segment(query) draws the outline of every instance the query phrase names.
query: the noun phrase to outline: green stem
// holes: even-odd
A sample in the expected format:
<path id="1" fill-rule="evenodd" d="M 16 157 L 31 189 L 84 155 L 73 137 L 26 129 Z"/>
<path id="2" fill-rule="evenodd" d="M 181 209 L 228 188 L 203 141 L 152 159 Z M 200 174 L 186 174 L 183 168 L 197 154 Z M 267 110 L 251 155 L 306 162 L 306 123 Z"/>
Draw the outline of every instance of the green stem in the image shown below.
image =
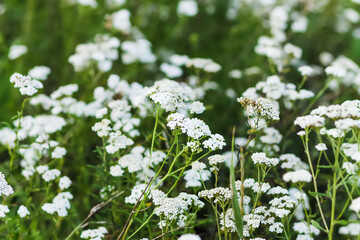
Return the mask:
<path id="1" fill-rule="evenodd" d="M 18 124 L 15 133 L 16 135 L 14 143 L 14 148 L 10 155 L 11 156 L 10 163 L 10 170 L 12 170 L 13 164 L 15 157 L 17 149 L 19 144 L 18 133 L 21 127 L 21 121 L 23 117 L 23 111 L 26 103 L 28 99 L 28 97 L 25 97 L 22 103 L 21 109 L 19 113 L 18 114 Z"/>
<path id="2" fill-rule="evenodd" d="M 309 132 L 307 128 L 306 130 L 306 134 L 305 139 L 304 145 L 305 143 L 305 152 L 308 159 L 308 161 L 313 179 L 313 183 L 315 192 L 316 193 L 315 196 L 318 206 L 323 223 L 325 227 L 326 231 L 329 231 L 322 209 L 320 201 L 317 193 L 318 193 L 316 178 L 314 171 L 310 154 L 309 150 L 308 141 L 309 141 L 308 136 Z"/>

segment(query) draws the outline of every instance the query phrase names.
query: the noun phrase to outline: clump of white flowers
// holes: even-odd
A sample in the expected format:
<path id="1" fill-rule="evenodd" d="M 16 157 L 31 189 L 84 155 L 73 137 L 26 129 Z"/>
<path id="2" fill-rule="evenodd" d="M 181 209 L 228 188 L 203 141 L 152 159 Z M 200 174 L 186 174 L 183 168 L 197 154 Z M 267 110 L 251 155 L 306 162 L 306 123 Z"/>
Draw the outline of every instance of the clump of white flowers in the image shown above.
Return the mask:
<path id="1" fill-rule="evenodd" d="M 82 71 L 90 67 L 92 63 L 95 63 L 100 71 L 107 72 L 111 69 L 113 61 L 118 59 L 118 49 L 120 45 L 120 41 L 115 37 L 111 37 L 107 35 L 96 35 L 94 43 L 79 44 L 76 48 L 76 53 L 70 56 L 68 61 L 74 66 L 75 71 Z"/>
<path id="2" fill-rule="evenodd" d="M 50 214 L 54 214 L 56 212 L 59 216 L 64 217 L 68 215 L 68 210 L 71 207 L 70 200 L 73 199 L 73 195 L 69 192 L 62 192 L 57 195 L 54 198 L 52 202 L 53 203 L 46 203 L 41 206 L 42 210 Z"/>
<path id="3" fill-rule="evenodd" d="M 180 0 L 177 7 L 177 12 L 179 16 L 195 16 L 198 12 L 198 7 L 196 1 L 192 0 Z"/>
<path id="4" fill-rule="evenodd" d="M 251 157 L 255 165 L 256 164 L 257 164 L 269 166 L 275 166 L 279 163 L 279 159 L 275 158 L 268 158 L 265 153 L 260 152 L 258 153 L 253 153 Z"/>
<path id="5" fill-rule="evenodd" d="M 360 234 L 360 224 L 358 223 L 351 223 L 345 226 L 340 227 L 338 231 L 340 233 L 338 234 L 344 235 L 359 236 Z"/>
<path id="6" fill-rule="evenodd" d="M 293 172 L 288 172 L 283 175 L 283 179 L 285 182 L 289 182 L 290 181 L 294 183 L 301 182 L 311 182 L 312 178 L 312 176 L 310 172 L 306 170 L 300 169 L 301 170 L 291 171 Z"/>
<path id="7" fill-rule="evenodd" d="M 9 50 L 8 57 L 11 61 L 12 60 L 16 59 L 23 55 L 27 53 L 28 49 L 27 47 L 28 46 L 15 44 L 11 46 Z"/>
<path id="8" fill-rule="evenodd" d="M 111 154 L 116 152 L 120 149 L 124 149 L 128 146 L 133 144 L 134 143 L 132 139 L 129 138 L 124 135 L 119 131 L 115 131 L 117 132 L 111 132 L 109 136 L 108 143 L 109 143 L 106 147 L 106 151 Z"/>
<path id="9" fill-rule="evenodd" d="M 196 235 L 197 234 L 193 234 L 187 233 L 189 234 L 184 234 L 179 237 L 178 240 L 201 240 L 200 236 Z"/>
<path id="10" fill-rule="evenodd" d="M 69 188 L 71 186 L 72 182 L 69 177 L 65 176 L 64 176 L 60 178 L 59 181 L 59 188 L 62 190 Z"/>
<path id="11" fill-rule="evenodd" d="M 217 187 L 219 188 L 215 188 L 207 190 L 203 190 L 198 193 L 198 196 L 202 198 L 204 198 L 209 201 L 213 201 L 214 203 L 221 202 L 227 202 L 231 200 L 232 198 L 232 193 L 230 189 L 222 187 Z"/>
<path id="12" fill-rule="evenodd" d="M 148 89 L 148 94 L 149 98 L 153 100 L 154 102 L 159 104 L 161 108 L 171 112 L 175 110 L 181 108 L 179 109 L 185 108 L 185 102 L 190 100 L 191 89 L 187 86 L 182 86 L 177 82 L 172 80 L 166 79 L 162 79 L 164 80 L 156 81 L 154 85 Z"/>
<path id="13" fill-rule="evenodd" d="M 39 80 L 45 80 L 47 79 L 49 74 L 51 73 L 51 69 L 49 67 L 45 66 L 35 66 L 35 67 L 29 70 L 28 74 L 31 78 Z"/>
<path id="14" fill-rule="evenodd" d="M 185 115 L 178 113 L 173 113 L 175 114 L 170 114 L 167 118 L 168 122 L 167 126 L 172 130 L 179 128 L 182 132 L 186 134 L 190 137 L 196 139 L 198 139 L 204 136 L 208 136 L 212 133 L 211 132 L 208 126 L 202 120 L 195 118 L 185 118 Z"/>
<path id="15" fill-rule="evenodd" d="M 42 89 L 43 88 L 43 84 L 40 81 L 33 79 L 29 76 L 25 76 L 18 73 L 14 73 L 10 78 L 10 82 L 15 84 L 14 86 L 15 88 L 19 88 L 21 95 L 24 95 L 31 96 L 38 92 L 38 89 Z"/>
<path id="16" fill-rule="evenodd" d="M 21 205 L 18 209 L 17 214 L 22 218 L 27 217 L 25 216 L 30 215 L 30 213 L 28 209 L 23 205 Z"/>
<path id="17" fill-rule="evenodd" d="M 97 240 L 102 239 L 104 238 L 106 233 L 108 233 L 107 229 L 104 227 L 100 227 L 96 229 L 91 229 L 85 230 L 81 233 L 80 238 L 90 240 Z"/>
<path id="18" fill-rule="evenodd" d="M 95 123 L 95 124 L 92 128 L 92 130 L 96 132 L 99 137 L 104 137 L 109 135 L 109 132 L 113 129 L 109 126 L 111 122 L 111 121 L 107 119 L 103 119 L 99 122 Z"/>
<path id="19" fill-rule="evenodd" d="M 260 98 L 257 100 L 252 100 L 248 98 L 241 97 L 236 100 L 245 108 L 245 109 L 248 116 L 260 118 L 263 118 L 267 120 L 279 120 L 279 113 L 274 107 L 273 103 L 268 99 L 264 98 Z"/>
<path id="20" fill-rule="evenodd" d="M 0 205 L 0 218 L 4 218 L 6 215 L 6 214 L 10 212 L 10 208 L 9 210 L 8 206 L 1 204 Z"/>
<path id="21" fill-rule="evenodd" d="M 221 155 L 217 154 L 215 155 L 213 155 L 208 158 L 209 162 L 210 165 L 214 166 L 218 164 L 223 163 L 225 161 L 225 157 Z"/>
<path id="22" fill-rule="evenodd" d="M 350 209 L 358 213 L 360 212 L 360 197 L 357 198 L 352 200 L 351 205 L 349 207 Z"/>
<path id="23" fill-rule="evenodd" d="M 4 174 L 0 172 L 0 196 L 4 195 L 7 196 L 8 196 L 14 193 L 14 191 L 12 187 L 8 184 L 5 178 L 5 175 Z"/>
<path id="24" fill-rule="evenodd" d="M 314 115 L 306 115 L 308 116 L 303 116 L 299 117 L 295 120 L 294 124 L 299 126 L 304 129 L 312 127 L 316 127 L 319 128 L 323 127 L 325 119 L 322 117 Z"/>
<path id="25" fill-rule="evenodd" d="M 197 69 L 201 69 L 206 72 L 210 72 L 212 73 L 217 72 L 221 70 L 221 66 L 213 61 L 214 60 L 209 59 L 197 58 L 192 58 L 194 59 L 189 59 L 186 64 L 187 67 L 193 67 Z"/>
<path id="26" fill-rule="evenodd" d="M 304 222 L 295 222 L 293 226 L 294 231 L 298 232 L 299 234 L 297 237 L 297 239 L 312 239 L 312 235 L 318 236 L 320 234 L 320 230 L 318 229 L 314 226 L 310 224 L 310 225 Z"/>
<path id="27" fill-rule="evenodd" d="M 184 192 L 180 193 L 177 197 L 173 198 L 166 197 L 166 194 L 158 190 L 158 192 L 152 195 L 152 199 L 156 207 L 155 210 L 155 214 L 160 217 L 166 222 L 170 222 L 176 220 L 178 226 L 183 227 L 187 225 L 185 223 L 187 219 L 186 215 L 192 208 L 196 212 L 204 206 L 204 203 L 200 201 L 196 195 L 184 193 Z M 159 222 L 159 227 L 162 228 L 162 222 Z"/>
<path id="28" fill-rule="evenodd" d="M 320 143 L 316 145 L 315 148 L 319 151 L 326 151 L 327 149 L 327 148 L 326 144 L 322 143 Z"/>
<path id="29" fill-rule="evenodd" d="M 184 178 L 186 182 L 186 187 L 199 187 L 201 186 L 201 182 L 204 182 L 210 179 L 211 174 L 209 170 L 206 170 L 206 165 L 203 163 L 198 161 L 191 164 L 192 167 L 193 168 L 184 172 Z"/>

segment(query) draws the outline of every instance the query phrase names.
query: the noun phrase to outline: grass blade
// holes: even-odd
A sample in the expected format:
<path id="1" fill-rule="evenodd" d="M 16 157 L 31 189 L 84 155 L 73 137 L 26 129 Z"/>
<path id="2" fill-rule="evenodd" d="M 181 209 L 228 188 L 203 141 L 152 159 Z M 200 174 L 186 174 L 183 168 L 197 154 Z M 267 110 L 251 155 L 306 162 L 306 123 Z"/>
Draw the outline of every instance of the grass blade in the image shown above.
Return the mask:
<path id="1" fill-rule="evenodd" d="M 235 130 L 235 126 L 233 130 L 232 143 L 232 153 L 230 170 L 230 174 L 232 193 L 233 193 L 232 204 L 233 209 L 235 218 L 235 223 L 238 234 L 241 239 L 243 236 L 243 220 L 242 215 L 240 209 L 239 202 L 236 189 L 235 182 L 235 176 L 234 171 L 235 173 L 234 164 L 234 146 Z"/>

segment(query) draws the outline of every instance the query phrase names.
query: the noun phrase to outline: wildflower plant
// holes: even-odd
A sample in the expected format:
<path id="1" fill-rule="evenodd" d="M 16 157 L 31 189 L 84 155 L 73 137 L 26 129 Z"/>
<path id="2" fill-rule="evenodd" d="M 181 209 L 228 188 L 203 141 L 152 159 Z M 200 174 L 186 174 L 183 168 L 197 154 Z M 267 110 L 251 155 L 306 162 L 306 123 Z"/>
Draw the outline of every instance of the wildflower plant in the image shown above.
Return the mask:
<path id="1" fill-rule="evenodd" d="M 360 233 L 360 100 L 360 68 L 358 64 L 359 14 L 359 1 L 284 1 L 197 1 L 193 0 L 165 1 L 94 0 L 48 1 L 31 0 L 26 3 L 6 1 L 0 3 L 0 73 L 3 79 L 0 83 L 0 118 L 2 122 L 0 129 L 0 239 L 95 239 L 140 240 L 173 239 L 185 240 L 218 239 L 262 240 L 267 239 L 359 239 Z"/>

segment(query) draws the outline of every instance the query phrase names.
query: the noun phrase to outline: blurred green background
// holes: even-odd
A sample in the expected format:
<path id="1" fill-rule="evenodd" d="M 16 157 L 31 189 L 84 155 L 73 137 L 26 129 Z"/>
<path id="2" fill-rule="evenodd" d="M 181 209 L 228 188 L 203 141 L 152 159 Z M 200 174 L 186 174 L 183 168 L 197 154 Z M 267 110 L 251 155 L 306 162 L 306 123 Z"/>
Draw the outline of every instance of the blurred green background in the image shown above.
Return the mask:
<path id="1" fill-rule="evenodd" d="M 211 78 L 220 85 L 219 90 L 209 92 L 203 101 L 209 110 L 200 117 L 211 126 L 212 131 L 223 134 L 230 140 L 232 126 L 237 125 L 246 133 L 245 123 L 241 124 L 241 107 L 235 100 L 225 97 L 225 90 L 231 88 L 240 96 L 248 87 L 253 87 L 258 82 L 264 80 L 271 71 L 267 59 L 254 53 L 254 48 L 259 37 L 263 35 L 270 35 L 268 28 L 264 27 L 264 20 L 249 6 L 241 7 L 236 18 L 229 20 L 225 15 L 232 1 L 226 0 L 199 0 L 199 13 L 193 17 L 178 17 L 176 11 L 178 1 L 170 0 L 129 0 L 122 8 L 127 8 L 131 13 L 131 23 L 139 29 L 152 44 L 152 50 L 159 58 L 155 65 L 135 63 L 125 66 L 120 59 L 115 62 L 111 72 L 119 74 L 123 79 L 148 85 L 165 76 L 157 70 L 162 61 L 161 57 L 168 53 L 185 54 L 191 57 L 211 58 L 222 66 L 222 70 Z M 107 23 L 104 16 L 118 9 L 109 9 L 103 0 L 98 0 L 98 8 L 85 7 L 77 4 L 71 5 L 61 0 L 6 0 L 0 2 L 5 8 L 4 13 L 0 14 L 0 121 L 9 122 L 20 108 L 22 97 L 8 80 L 15 71 L 25 75 L 33 66 L 42 65 L 49 66 L 52 72 L 44 84 L 43 92 L 49 94 L 63 84 L 78 83 L 81 88 L 87 88 L 89 77 L 84 73 L 76 73 L 67 58 L 75 52 L 76 46 L 81 43 L 91 42 L 97 33 L 108 33 L 118 37 L 121 41 L 128 40 L 126 36 L 107 28 Z M 333 29 L 344 7 L 353 7 L 359 11 L 360 7 L 348 1 L 330 0 L 322 12 L 306 12 L 301 0 L 298 5 L 299 11 L 304 11 L 309 21 L 308 30 L 304 33 L 294 33 L 288 30 L 287 41 L 303 49 L 303 61 L 308 64 L 319 64 L 319 54 L 324 51 L 331 52 L 334 56 L 345 55 L 356 62 L 360 62 L 360 42 L 351 32 L 339 33 Z M 73 218 L 72 224 L 80 222 L 91 207 L 99 201 L 93 196 L 89 199 L 87 190 L 83 187 L 93 183 L 95 189 L 100 188 L 94 176 L 85 169 L 80 170 L 72 167 L 99 163 L 92 151 L 99 139 L 94 134 L 80 142 L 70 142 L 68 148 L 74 150 L 67 156 L 74 161 L 65 162 L 67 173 L 75 182 L 74 191 L 77 195 L 74 209 L 79 211 Z M 337 95 L 329 94 L 325 96 L 327 101 L 334 99 L 339 102 L 348 99 L 358 98 L 356 91 L 342 86 Z M 261 74 L 244 76 L 240 79 L 233 79 L 228 76 L 229 71 L 236 69 L 242 70 L 255 66 L 263 70 Z M 8 59 L 9 47 L 14 44 L 22 44 L 28 47 L 28 53 L 15 60 Z M 317 93 L 323 86 L 326 77 L 320 75 L 306 82 L 305 88 Z M 84 129 L 90 130 L 92 123 L 87 122 L 72 131 L 74 139 L 81 139 Z M 287 82 L 299 83 L 302 77 L 294 70 L 284 76 Z M 25 109 L 25 114 L 37 114 L 39 110 L 30 106 Z M 304 154 L 297 144 L 291 147 L 292 152 Z M 105 85 L 107 73 L 97 85 Z M 292 123 L 293 119 L 287 121 L 284 113 L 285 122 Z M 191 72 L 185 72 L 186 78 Z M 73 229 L 73 224 L 66 229 Z M 352 28 L 360 27 L 355 24 Z"/>
<path id="2" fill-rule="evenodd" d="M 112 11 L 106 8 L 104 1 L 98 1 L 99 7 L 95 9 L 78 5 L 68 5 L 66 1 L 54 0 L 6 0 L 0 3 L 7 9 L 0 17 L 0 121 L 9 121 L 19 107 L 21 99 L 17 91 L 13 89 L 8 78 L 15 72 L 26 74 L 28 70 L 37 65 L 45 65 L 50 67 L 52 72 L 45 84 L 44 92 L 49 93 L 61 85 L 76 82 L 80 76 L 74 73 L 73 68 L 67 61 L 68 57 L 74 53 L 77 44 L 92 41 L 96 33 L 109 33 L 103 16 Z M 138 27 L 152 44 L 153 52 L 159 56 L 163 52 L 170 51 L 180 54 L 186 54 L 192 57 L 203 57 L 210 58 L 222 65 L 223 69 L 213 79 L 225 88 L 231 87 L 235 89 L 239 95 L 247 88 L 253 85 L 265 76 L 256 76 L 256 79 L 246 78 L 239 80 L 229 79 L 228 72 L 234 68 L 243 69 L 253 66 L 258 66 L 266 71 L 268 67 L 267 60 L 263 57 L 255 54 L 254 50 L 258 37 L 268 33 L 267 29 L 263 27 L 262 19 L 256 16 L 249 7 L 241 8 L 237 17 L 231 21 L 226 18 L 226 12 L 231 2 L 224 0 L 199 1 L 199 14 L 191 18 L 179 18 L 176 13 L 177 1 L 169 0 L 131 0 L 123 6 L 131 11 L 131 22 Z M 356 62 L 360 60 L 360 44 L 358 39 L 353 38 L 351 32 L 343 34 L 336 33 L 333 29 L 339 9 L 346 7 L 346 1 L 330 1 L 324 12 L 307 14 L 310 21 L 307 33 L 290 33 L 288 37 L 290 42 L 303 49 L 303 60 L 310 64 L 317 64 L 319 53 L 327 51 L 336 56 L 342 53 Z M 125 66 L 118 60 L 112 70 L 129 81 L 138 81 L 142 83 L 159 79 L 163 77 L 156 71 L 152 71 L 140 64 Z M 28 53 L 16 60 L 9 60 L 7 56 L 11 44 L 25 44 L 28 48 Z M 208 104 L 228 106 L 228 102 L 222 103 L 218 97 L 215 102 L 209 98 Z M 211 4 L 215 9 L 214 13 L 208 14 L 207 7 Z M 320 83 L 311 83 L 310 89 L 316 90 Z M 120 36 L 121 41 L 127 39 Z"/>

